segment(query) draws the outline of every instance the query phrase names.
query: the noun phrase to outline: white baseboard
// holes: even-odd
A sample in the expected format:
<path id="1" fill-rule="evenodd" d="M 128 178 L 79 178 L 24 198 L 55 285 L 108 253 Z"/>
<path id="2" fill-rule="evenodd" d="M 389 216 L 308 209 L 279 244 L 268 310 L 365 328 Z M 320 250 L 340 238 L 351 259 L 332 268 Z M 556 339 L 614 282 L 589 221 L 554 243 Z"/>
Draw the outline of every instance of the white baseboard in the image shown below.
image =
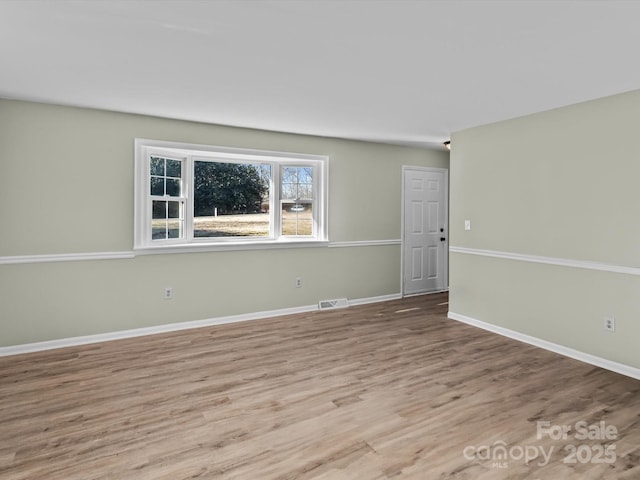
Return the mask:
<path id="1" fill-rule="evenodd" d="M 81 336 L 32 343 L 10 346 L 0 347 L 0 357 L 81 345 L 89 344 L 156 334 L 240 322 L 314 311 L 318 311 L 318 304 L 243 314 L 234 315 L 202 320 L 181 322 L 148 327 Z M 353 306 L 399 299 L 402 295 L 394 294 L 350 300 L 349 304 Z"/>
<path id="2" fill-rule="evenodd" d="M 448 318 L 458 321 L 519 341 L 581 361 L 585 363 L 599 367 L 633 378 L 640 380 L 640 369 L 599 357 L 564 346 L 550 342 L 515 331 L 449 311 Z"/>
<path id="3" fill-rule="evenodd" d="M 392 294 L 365 298 L 349 300 L 349 305 L 354 306 L 381 302 L 394 300 L 401 299 L 402 295 L 399 293 L 395 294 Z"/>

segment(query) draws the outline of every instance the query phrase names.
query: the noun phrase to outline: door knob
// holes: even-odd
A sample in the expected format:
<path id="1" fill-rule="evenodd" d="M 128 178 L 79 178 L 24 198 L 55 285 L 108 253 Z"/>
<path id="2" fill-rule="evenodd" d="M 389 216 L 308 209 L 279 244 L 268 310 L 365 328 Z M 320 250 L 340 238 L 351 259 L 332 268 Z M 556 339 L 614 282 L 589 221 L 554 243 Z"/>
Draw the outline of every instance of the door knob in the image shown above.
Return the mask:
<path id="1" fill-rule="evenodd" d="M 443 242 L 447 239 L 445 237 L 441 237 L 440 240 L 441 241 Z"/>

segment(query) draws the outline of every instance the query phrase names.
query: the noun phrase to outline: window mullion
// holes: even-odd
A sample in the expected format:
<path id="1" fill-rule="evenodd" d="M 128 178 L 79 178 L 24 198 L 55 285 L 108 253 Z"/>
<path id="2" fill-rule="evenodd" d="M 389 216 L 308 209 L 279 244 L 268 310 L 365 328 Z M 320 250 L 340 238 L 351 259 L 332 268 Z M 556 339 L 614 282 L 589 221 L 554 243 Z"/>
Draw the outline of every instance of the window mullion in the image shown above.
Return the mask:
<path id="1" fill-rule="evenodd" d="M 186 158 L 184 185 L 185 205 L 185 237 L 187 242 L 189 243 L 193 242 L 194 236 L 194 193 L 193 191 L 195 182 L 194 177 L 194 164 L 193 157 L 189 155 Z"/>
<path id="2" fill-rule="evenodd" d="M 312 235 L 317 236 L 319 232 L 318 226 L 319 212 L 320 208 L 319 207 L 318 197 L 319 187 L 319 166 L 314 164 L 312 167 L 312 194 L 311 199 L 313 207 L 312 216 Z"/>
<path id="3" fill-rule="evenodd" d="M 272 236 L 277 240 L 281 237 L 282 233 L 281 222 L 282 222 L 281 211 L 281 170 L 282 166 L 279 164 L 272 164 L 272 183 L 273 181 L 270 205 L 271 217 L 273 228 Z"/>
<path id="4" fill-rule="evenodd" d="M 170 238 L 169 217 L 169 200 L 165 200 L 165 216 L 164 220 L 165 228 L 165 238 L 168 239 Z M 166 183 L 166 179 L 165 177 L 165 181 Z"/>

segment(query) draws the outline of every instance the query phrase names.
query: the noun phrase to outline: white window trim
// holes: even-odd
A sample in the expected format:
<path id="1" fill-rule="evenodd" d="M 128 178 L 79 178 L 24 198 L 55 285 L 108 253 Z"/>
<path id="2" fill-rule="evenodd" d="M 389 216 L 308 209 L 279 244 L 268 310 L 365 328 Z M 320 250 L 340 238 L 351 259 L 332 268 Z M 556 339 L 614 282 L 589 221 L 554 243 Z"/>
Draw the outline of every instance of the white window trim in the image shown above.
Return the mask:
<path id="1" fill-rule="evenodd" d="M 225 147 L 135 138 L 135 177 L 134 220 L 134 250 L 136 254 L 171 253 L 228 250 L 250 250 L 255 249 L 328 246 L 328 193 L 329 157 L 325 155 L 293 153 Z M 226 162 L 243 162 L 272 163 L 272 182 L 279 182 L 281 166 L 292 165 L 309 164 L 314 166 L 318 174 L 314 176 L 313 200 L 314 204 L 314 235 L 309 237 L 298 237 L 280 236 L 278 232 L 273 232 L 274 236 L 269 238 L 253 237 L 245 239 L 231 238 L 193 238 L 193 197 L 192 193 L 193 161 L 197 159 L 216 160 Z M 187 232 L 184 239 L 171 239 L 153 242 L 150 237 L 149 221 L 150 217 L 149 186 L 149 154 L 167 155 L 168 150 L 172 157 L 190 158 L 183 173 L 185 177 L 185 194 L 188 205 L 184 226 Z M 280 224 L 280 198 L 275 198 L 275 188 L 270 190 L 271 200 L 271 226 L 275 227 Z"/>

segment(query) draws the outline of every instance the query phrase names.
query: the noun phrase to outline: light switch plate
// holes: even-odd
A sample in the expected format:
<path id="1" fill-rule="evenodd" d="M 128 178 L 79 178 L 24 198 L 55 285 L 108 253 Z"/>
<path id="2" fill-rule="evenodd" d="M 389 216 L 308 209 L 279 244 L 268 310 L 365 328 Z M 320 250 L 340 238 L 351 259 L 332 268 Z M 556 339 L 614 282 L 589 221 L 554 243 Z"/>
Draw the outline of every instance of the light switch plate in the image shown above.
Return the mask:
<path id="1" fill-rule="evenodd" d="M 464 227 L 466 231 L 472 230 L 471 229 L 471 221 L 469 220 L 465 220 L 464 223 Z"/>

